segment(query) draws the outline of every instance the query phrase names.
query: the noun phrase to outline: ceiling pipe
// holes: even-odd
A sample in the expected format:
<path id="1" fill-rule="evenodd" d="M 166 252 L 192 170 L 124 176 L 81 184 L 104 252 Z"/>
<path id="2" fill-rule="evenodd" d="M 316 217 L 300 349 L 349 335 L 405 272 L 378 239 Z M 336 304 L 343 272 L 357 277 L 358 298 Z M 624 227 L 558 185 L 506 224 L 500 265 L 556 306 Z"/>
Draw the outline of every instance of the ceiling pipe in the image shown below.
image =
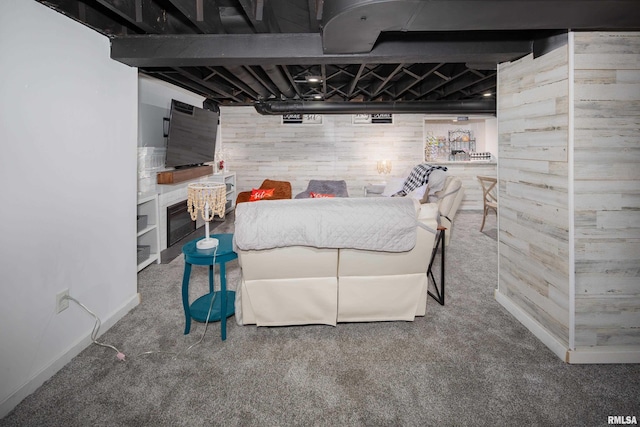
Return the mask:
<path id="1" fill-rule="evenodd" d="M 271 94 L 269 90 L 266 88 L 256 79 L 242 66 L 231 66 L 226 68 L 237 78 L 257 93 L 259 98 L 264 99 L 268 98 Z"/>
<path id="2" fill-rule="evenodd" d="M 272 81 L 278 88 L 279 91 L 287 98 L 292 98 L 297 95 L 295 91 L 292 87 L 289 81 L 282 72 L 276 65 L 263 65 L 262 67 Z"/>
<path id="3" fill-rule="evenodd" d="M 372 114 L 381 113 L 414 114 L 426 113 L 433 114 L 458 114 L 462 115 L 481 114 L 496 114 L 496 100 L 486 99 L 488 100 L 440 101 L 416 101 L 394 102 L 335 102 L 313 101 L 267 101 L 255 103 L 254 106 L 257 112 L 263 115 L 276 115 L 296 113 L 313 114 Z"/>

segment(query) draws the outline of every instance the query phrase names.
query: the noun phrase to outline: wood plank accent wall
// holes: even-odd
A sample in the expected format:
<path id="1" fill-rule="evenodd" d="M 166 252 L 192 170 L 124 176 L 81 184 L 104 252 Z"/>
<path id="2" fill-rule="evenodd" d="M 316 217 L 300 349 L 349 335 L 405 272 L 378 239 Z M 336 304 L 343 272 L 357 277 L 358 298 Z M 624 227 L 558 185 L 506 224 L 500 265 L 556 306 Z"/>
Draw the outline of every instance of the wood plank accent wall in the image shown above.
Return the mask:
<path id="1" fill-rule="evenodd" d="M 280 115 L 268 116 L 260 115 L 251 107 L 221 107 L 222 141 L 229 169 L 237 172 L 238 190 L 243 191 L 258 187 L 265 178 L 291 181 L 293 195 L 305 190 L 310 179 L 346 180 L 349 194 L 353 196 L 362 196 L 365 184 L 384 181 L 385 177 L 377 173 L 376 160 L 387 159 L 392 161 L 392 176 L 400 175 L 404 171 L 421 162 L 423 158 L 423 115 L 394 115 L 394 124 L 362 125 L 352 125 L 350 115 L 323 115 L 323 124 L 282 124 Z"/>
<path id="2" fill-rule="evenodd" d="M 364 186 L 369 183 L 379 183 L 387 178 L 377 173 L 376 162 L 381 159 L 392 160 L 392 176 L 400 176 L 414 166 L 424 161 L 424 114 L 394 115 L 394 123 L 381 125 L 353 125 L 351 115 L 324 115 L 322 124 L 281 125 L 281 116 L 265 116 L 258 114 L 253 107 L 221 107 L 221 140 L 229 170 L 237 172 L 238 192 L 258 187 L 265 178 L 291 181 L 293 195 L 305 190 L 310 179 L 346 180 L 350 196 L 362 196 Z M 495 176 L 496 164 L 457 164 L 449 165 L 451 174 L 460 174 L 465 186 L 465 196 L 460 209 L 482 209 L 481 198 L 481 189 L 475 177 L 478 173 Z"/>
<path id="3" fill-rule="evenodd" d="M 529 318 L 518 317 L 560 356 L 577 363 L 618 361 L 637 362 L 640 356 L 640 167 L 640 33 L 591 32 L 570 34 L 568 44 L 536 59 L 528 56 L 512 63 L 500 65 L 498 77 L 499 179 L 499 284 L 497 298 L 512 311 L 515 306 Z M 557 343 L 566 348 L 566 357 L 558 350 Z"/>
<path id="4" fill-rule="evenodd" d="M 498 164 L 499 190 L 499 292 L 512 301 L 559 341 L 568 347 L 570 322 L 569 309 L 569 222 L 568 189 L 568 47 L 564 46 L 536 59 L 531 55 L 514 62 L 500 65 L 498 75 L 498 106 L 499 160 Z"/>
<path id="5" fill-rule="evenodd" d="M 575 237 L 575 339 L 576 347 L 640 346 L 640 91 L 640 33 L 598 33 L 575 33 L 574 111 Z"/>

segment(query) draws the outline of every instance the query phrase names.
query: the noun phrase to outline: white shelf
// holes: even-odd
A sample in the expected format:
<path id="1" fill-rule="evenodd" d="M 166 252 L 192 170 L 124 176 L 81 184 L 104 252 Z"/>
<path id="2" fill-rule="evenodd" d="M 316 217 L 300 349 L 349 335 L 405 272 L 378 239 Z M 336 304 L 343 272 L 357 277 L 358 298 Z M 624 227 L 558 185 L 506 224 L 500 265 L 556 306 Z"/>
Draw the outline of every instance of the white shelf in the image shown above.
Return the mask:
<path id="1" fill-rule="evenodd" d="M 227 207 L 225 212 L 227 213 L 231 211 L 235 208 L 236 194 L 237 194 L 236 187 L 236 172 L 223 172 L 225 173 L 215 174 L 210 176 L 209 180 L 215 182 L 224 183 L 229 187 L 226 192 Z"/>
<path id="2" fill-rule="evenodd" d="M 149 246 L 149 256 L 137 265 L 137 272 L 154 262 L 160 264 L 160 237 L 158 223 L 159 225 L 158 197 L 156 194 L 138 199 L 137 208 L 137 216 L 143 215 L 147 217 L 147 226 L 137 231 L 137 245 Z"/>

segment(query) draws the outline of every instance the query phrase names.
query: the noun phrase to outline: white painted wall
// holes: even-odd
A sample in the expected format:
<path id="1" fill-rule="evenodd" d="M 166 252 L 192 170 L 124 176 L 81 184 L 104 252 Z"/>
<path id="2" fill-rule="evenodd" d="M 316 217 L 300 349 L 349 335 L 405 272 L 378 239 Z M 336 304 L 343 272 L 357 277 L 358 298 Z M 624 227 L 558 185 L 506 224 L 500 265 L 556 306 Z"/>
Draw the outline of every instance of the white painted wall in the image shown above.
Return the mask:
<path id="1" fill-rule="evenodd" d="M 484 148 L 483 150 L 491 153 L 496 158 L 498 154 L 498 121 L 496 117 L 493 117 L 486 119 L 485 123 Z M 480 149 L 477 150 L 480 151 Z"/>
<path id="2" fill-rule="evenodd" d="M 95 321 L 73 302 L 66 311 L 56 315 L 56 294 L 66 288 L 103 320 L 102 332 L 138 303 L 136 276 L 136 176 L 137 70 L 109 59 L 110 44 L 107 38 L 32 0 L 0 1 L 0 197 L 0 231 L 2 252 L 0 259 L 0 418 L 90 343 L 89 336 Z M 105 361 L 111 361 L 116 354 L 105 348 Z"/>

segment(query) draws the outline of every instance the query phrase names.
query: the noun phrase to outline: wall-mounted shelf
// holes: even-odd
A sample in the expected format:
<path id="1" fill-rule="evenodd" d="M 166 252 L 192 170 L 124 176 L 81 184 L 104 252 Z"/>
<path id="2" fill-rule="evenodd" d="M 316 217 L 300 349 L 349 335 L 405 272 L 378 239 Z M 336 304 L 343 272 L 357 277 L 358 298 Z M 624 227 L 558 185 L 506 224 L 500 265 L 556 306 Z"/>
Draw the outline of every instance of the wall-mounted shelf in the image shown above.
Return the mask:
<path id="1" fill-rule="evenodd" d="M 213 174 L 213 166 L 208 165 L 190 168 L 159 172 L 157 175 L 157 184 L 175 184 L 204 176 Z"/>

